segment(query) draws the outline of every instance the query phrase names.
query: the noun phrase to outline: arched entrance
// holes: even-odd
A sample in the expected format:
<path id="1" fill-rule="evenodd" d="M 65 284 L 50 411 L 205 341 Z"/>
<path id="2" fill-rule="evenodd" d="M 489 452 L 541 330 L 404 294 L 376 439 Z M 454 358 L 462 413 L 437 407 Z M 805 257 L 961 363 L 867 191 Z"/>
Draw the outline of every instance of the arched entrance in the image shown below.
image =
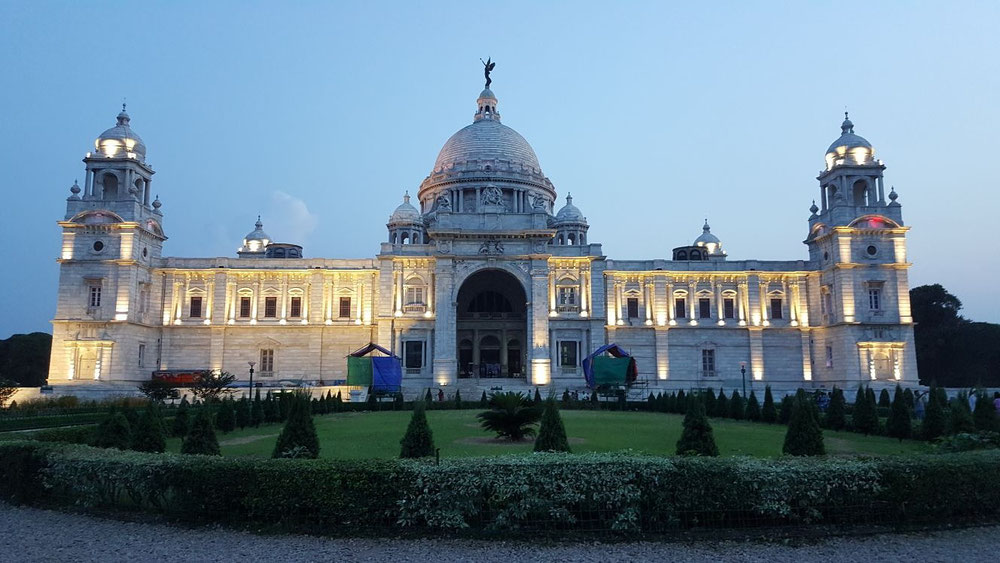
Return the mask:
<path id="1" fill-rule="evenodd" d="M 521 343 L 526 342 L 527 320 L 526 308 L 527 300 L 523 286 L 513 275 L 502 270 L 486 269 L 475 273 L 468 277 L 459 289 L 456 308 L 456 338 L 458 354 L 458 377 L 463 378 L 477 377 L 488 378 L 508 377 L 520 378 L 525 376 L 525 351 Z"/>

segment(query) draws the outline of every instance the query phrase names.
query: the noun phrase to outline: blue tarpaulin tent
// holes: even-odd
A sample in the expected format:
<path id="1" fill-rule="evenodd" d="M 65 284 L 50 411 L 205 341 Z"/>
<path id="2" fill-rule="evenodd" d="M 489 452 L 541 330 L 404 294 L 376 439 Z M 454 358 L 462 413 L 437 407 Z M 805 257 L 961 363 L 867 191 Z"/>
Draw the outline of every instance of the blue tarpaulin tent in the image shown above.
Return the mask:
<path id="1" fill-rule="evenodd" d="M 616 344 L 612 343 L 600 347 L 584 359 L 582 364 L 587 386 L 592 389 L 602 386 L 613 385 L 629 385 L 637 379 L 637 368 L 635 360 L 622 348 Z M 612 357 L 604 356 L 605 353 Z"/>
<path id="2" fill-rule="evenodd" d="M 348 385 L 371 386 L 373 392 L 384 393 L 394 393 L 400 391 L 402 378 L 401 365 L 401 359 L 393 354 L 388 350 L 374 343 L 369 344 L 351 353 L 348 357 Z M 374 356 L 364 357 L 376 351 L 381 352 L 385 356 Z"/>

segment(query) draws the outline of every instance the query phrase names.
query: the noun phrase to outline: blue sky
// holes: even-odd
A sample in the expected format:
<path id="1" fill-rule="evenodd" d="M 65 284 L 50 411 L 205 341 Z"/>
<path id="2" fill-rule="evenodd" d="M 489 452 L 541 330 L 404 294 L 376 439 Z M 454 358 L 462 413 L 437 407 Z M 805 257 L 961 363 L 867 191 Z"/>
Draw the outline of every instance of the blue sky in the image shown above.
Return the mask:
<path id="1" fill-rule="evenodd" d="M 815 178 L 848 106 L 856 132 L 870 140 L 887 166 L 886 185 L 896 186 L 910 232 L 911 286 L 939 282 L 964 301 L 966 317 L 1000 322 L 1000 302 L 993 287 L 1000 276 L 995 225 L 1000 76 L 1000 4 L 959 2 L 775 3 L 556 2 L 160 3 L 0 2 L 0 156 L 6 193 L 0 216 L 5 275 L 0 276 L 0 335 L 48 329 L 55 307 L 60 220 L 73 179 L 84 180 L 81 159 L 127 99 L 133 127 L 144 139 L 165 218 L 167 256 L 232 255 L 260 212 L 273 238 L 304 244 L 307 256 L 373 257 L 386 234 L 384 224 L 406 189 L 414 195 L 447 137 L 471 121 L 482 82 L 481 57 L 497 60 L 493 86 L 504 122 L 526 136 L 561 197 L 570 192 L 591 223 L 590 237 L 612 258 L 669 257 L 671 248 L 694 240 L 706 215 L 732 258 L 804 259 L 808 208 L 819 192 Z"/>

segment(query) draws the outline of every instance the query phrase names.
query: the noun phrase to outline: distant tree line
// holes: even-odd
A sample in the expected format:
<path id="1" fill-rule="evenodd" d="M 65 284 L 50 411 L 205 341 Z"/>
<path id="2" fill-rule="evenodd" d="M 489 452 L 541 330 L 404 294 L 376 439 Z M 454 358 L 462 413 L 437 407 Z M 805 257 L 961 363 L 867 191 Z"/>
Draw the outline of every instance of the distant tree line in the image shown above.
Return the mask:
<path id="1" fill-rule="evenodd" d="M 924 385 L 934 384 L 944 387 L 1000 387 L 1000 324 L 970 321 L 958 314 L 962 307 L 961 301 L 939 284 L 917 286 L 910 291 L 911 308 L 915 326 L 916 352 L 920 381 Z"/>
<path id="2" fill-rule="evenodd" d="M 46 333 L 38 332 L 27 334 L 16 334 L 6 339 L 0 341 L 0 379 L 10 380 L 24 387 L 38 387 L 44 384 L 48 374 L 52 336 Z"/>

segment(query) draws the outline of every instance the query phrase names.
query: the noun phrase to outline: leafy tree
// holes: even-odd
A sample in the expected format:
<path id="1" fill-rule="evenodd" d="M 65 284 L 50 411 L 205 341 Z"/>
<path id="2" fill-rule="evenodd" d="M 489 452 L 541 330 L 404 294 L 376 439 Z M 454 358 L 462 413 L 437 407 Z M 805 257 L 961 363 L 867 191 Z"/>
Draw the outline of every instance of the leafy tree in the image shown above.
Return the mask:
<path id="1" fill-rule="evenodd" d="M 949 434 L 972 433 L 976 432 L 973 415 L 969 406 L 967 393 L 963 392 L 950 401 L 950 415 L 949 419 L 950 423 L 948 431 Z"/>
<path id="2" fill-rule="evenodd" d="M 175 399 L 180 395 L 178 390 L 173 384 L 162 380 L 154 379 L 141 384 L 137 387 L 141 393 L 151 400 L 157 402 L 163 402 L 169 399 Z"/>
<path id="3" fill-rule="evenodd" d="M 846 400 L 842 389 L 834 386 L 831 393 L 830 401 L 825 414 L 825 427 L 834 430 L 843 430 L 846 426 L 847 422 L 846 417 Z"/>
<path id="4" fill-rule="evenodd" d="M 745 402 L 738 391 L 734 390 L 729 402 L 729 417 L 736 420 L 743 420 L 746 416 L 746 407 Z"/>
<path id="5" fill-rule="evenodd" d="M 779 404 L 778 417 L 778 421 L 780 424 L 787 425 L 790 421 L 792 413 L 794 396 L 784 395 Z"/>
<path id="6" fill-rule="evenodd" d="M 461 396 L 460 389 L 456 389 L 456 391 L 454 401 L 454 405 L 455 409 L 461 409 L 462 407 L 462 400 Z"/>
<path id="7" fill-rule="evenodd" d="M 226 433 L 233 431 L 236 427 L 236 416 L 232 399 L 226 399 L 221 402 L 216 414 L 216 426 L 221 432 Z"/>
<path id="8" fill-rule="evenodd" d="M 11 399 L 16 393 L 19 385 L 13 381 L 5 379 L 0 379 L 0 408 L 7 404 L 7 401 Z M 17 405 L 11 405 L 12 408 Z"/>
<path id="9" fill-rule="evenodd" d="M 310 410 L 309 396 L 304 392 L 288 393 L 289 410 L 286 423 L 276 443 L 272 454 L 272 458 L 293 457 L 306 457 L 314 459 L 318 457 L 320 446 Z"/>
<path id="10" fill-rule="evenodd" d="M 822 431 L 819 425 L 815 403 L 806 394 L 804 390 L 799 389 L 792 400 L 791 415 L 783 446 L 783 453 L 787 455 L 804 456 L 825 455 Z"/>
<path id="11" fill-rule="evenodd" d="M 213 402 L 225 393 L 233 391 L 229 386 L 235 381 L 236 376 L 227 372 L 223 372 L 215 373 L 210 370 L 205 370 L 198 374 L 191 389 L 191 393 L 203 402 Z"/>
<path id="12" fill-rule="evenodd" d="M 45 384 L 49 368 L 51 349 L 52 335 L 47 333 L 34 332 L 29 334 L 15 334 L 6 339 L 0 341 L 0 373 L 5 378 L 25 387 L 37 387 Z M 0 407 L 5 403 L 0 400 Z"/>
<path id="13" fill-rule="evenodd" d="M 923 420 L 921 424 L 921 437 L 925 440 L 933 440 L 943 435 L 947 427 L 947 397 L 942 401 L 938 388 L 932 386 L 927 396 L 927 403 Z"/>
<path id="14" fill-rule="evenodd" d="M 687 411 L 683 423 L 683 429 L 682 434 L 676 445 L 676 455 L 718 456 L 719 452 L 714 439 L 712 428 L 706 416 L 704 398 L 693 397 L 688 402 Z"/>
<path id="15" fill-rule="evenodd" d="M 713 413 L 709 413 L 709 415 L 721 418 L 726 418 L 729 414 L 729 402 L 723 389 L 720 388 L 720 392 L 715 401 Z"/>
<path id="16" fill-rule="evenodd" d="M 239 401 L 236 403 L 235 410 L 235 420 L 236 426 L 242 430 L 243 429 L 250 425 L 251 418 L 250 417 L 250 402 L 245 397 L 241 397 Z"/>
<path id="17" fill-rule="evenodd" d="M 166 448 L 165 424 L 158 405 L 155 401 L 151 401 L 144 411 L 132 437 L 132 449 L 138 451 L 160 453 L 164 452 Z"/>
<path id="18" fill-rule="evenodd" d="M 997 415 L 995 407 L 991 398 L 984 391 L 976 391 L 977 398 L 975 408 L 973 411 L 973 419 L 976 430 L 980 432 L 993 432 L 997 431 Z"/>
<path id="19" fill-rule="evenodd" d="M 418 458 L 431 456 L 435 454 L 435 447 L 432 433 L 426 417 L 426 404 L 420 401 L 415 401 L 412 415 L 406 431 L 400 442 L 401 446 L 400 458 Z"/>
<path id="20" fill-rule="evenodd" d="M 122 450 L 128 450 L 132 444 L 132 436 L 131 427 L 127 419 L 123 413 L 119 412 L 114 412 L 99 424 L 95 434 L 94 446 L 102 448 L 116 448 Z"/>
<path id="21" fill-rule="evenodd" d="M 534 436 L 536 432 L 534 426 L 542 416 L 539 407 L 531 406 L 521 393 L 514 392 L 494 393 L 490 401 L 491 410 L 480 413 L 477 416 L 481 423 L 482 428 L 496 433 L 499 438 L 503 438 L 513 441 L 519 441 L 528 436 Z"/>
<path id="22" fill-rule="evenodd" d="M 220 455 L 220 449 L 213 425 L 211 410 L 206 405 L 199 409 L 190 426 L 190 428 L 182 443 L 181 452 L 183 454 Z"/>
<path id="23" fill-rule="evenodd" d="M 545 401 L 539 432 L 534 444 L 534 452 L 540 452 L 547 451 L 570 452 L 566 431 L 555 400 L 551 398 Z"/>
<path id="24" fill-rule="evenodd" d="M 895 437 L 900 441 L 911 436 L 912 430 L 911 412 L 910 407 L 906 404 L 906 400 L 900 385 L 896 384 L 893 400 L 890 407 L 890 413 L 888 418 L 886 427 L 887 433 L 890 437 Z"/>
<path id="25" fill-rule="evenodd" d="M 775 405 L 771 389 L 769 385 L 765 389 L 765 393 L 764 400 L 761 411 L 761 421 L 768 423 L 774 423 L 777 421 L 778 415 Z"/>
<path id="26" fill-rule="evenodd" d="M 755 422 L 760 421 L 762 416 L 760 404 L 759 403 L 754 390 L 751 390 L 745 411 L 746 419 Z"/>
<path id="27" fill-rule="evenodd" d="M 888 410 L 891 408 L 892 402 L 889 393 L 887 389 L 883 388 L 879 393 L 878 404 L 878 408 Z"/>
<path id="28" fill-rule="evenodd" d="M 171 429 L 171 435 L 175 437 L 180 437 L 182 438 L 187 435 L 189 428 L 189 409 L 187 400 L 185 396 L 181 401 L 175 413 Z"/>

